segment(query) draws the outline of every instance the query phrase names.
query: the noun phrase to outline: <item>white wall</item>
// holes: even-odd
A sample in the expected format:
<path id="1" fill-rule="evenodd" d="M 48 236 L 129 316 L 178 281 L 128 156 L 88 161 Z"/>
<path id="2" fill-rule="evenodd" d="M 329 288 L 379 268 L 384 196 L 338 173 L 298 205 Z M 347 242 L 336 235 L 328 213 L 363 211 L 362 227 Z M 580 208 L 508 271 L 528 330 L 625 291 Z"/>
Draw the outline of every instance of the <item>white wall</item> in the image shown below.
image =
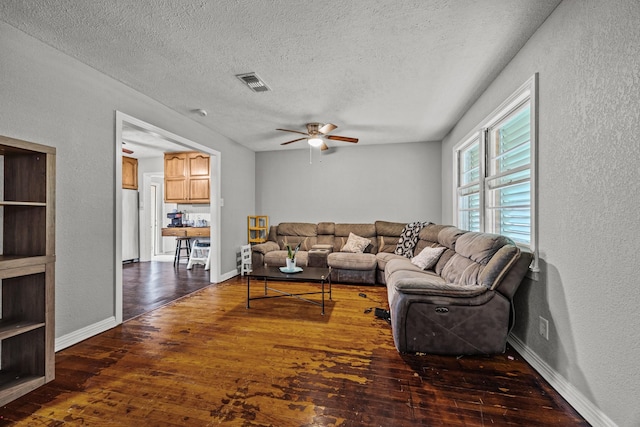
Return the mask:
<path id="1" fill-rule="evenodd" d="M 310 165 L 308 149 L 264 152 L 256 153 L 256 214 L 269 216 L 270 226 L 289 221 L 300 222 L 325 222 L 364 223 L 382 220 L 404 222 L 427 220 L 438 223 L 441 215 L 441 190 L 440 142 L 419 143 L 378 145 L 340 146 L 333 152 L 319 156 L 316 150 Z"/>
<path id="2" fill-rule="evenodd" d="M 539 281 L 524 283 L 516 295 L 517 318 L 515 336 L 568 386 L 564 393 L 573 397 L 574 406 L 583 398 L 596 410 L 584 414 L 595 425 L 613 422 L 621 426 L 640 426 L 640 331 L 638 265 L 640 222 L 640 67 L 640 2 L 634 0 L 598 1 L 565 0 L 560 5 L 443 141 L 443 220 L 452 219 L 452 147 L 531 75 L 539 71 L 539 241 L 542 269 Z M 550 320 L 549 342 L 537 335 L 539 315 Z"/>
<path id="3" fill-rule="evenodd" d="M 221 213 L 221 273 L 236 271 L 235 251 L 246 239 L 246 216 L 254 211 L 255 156 L 253 152 L 208 129 L 189 117 L 187 111 L 182 115 L 90 68 L 4 23 L 0 23 L 0 134 L 57 147 L 56 254 L 56 337 L 65 336 L 114 316 L 115 248 L 114 221 L 115 199 L 115 110 L 119 111 L 221 152 L 222 156 L 222 196 L 226 202 Z"/>

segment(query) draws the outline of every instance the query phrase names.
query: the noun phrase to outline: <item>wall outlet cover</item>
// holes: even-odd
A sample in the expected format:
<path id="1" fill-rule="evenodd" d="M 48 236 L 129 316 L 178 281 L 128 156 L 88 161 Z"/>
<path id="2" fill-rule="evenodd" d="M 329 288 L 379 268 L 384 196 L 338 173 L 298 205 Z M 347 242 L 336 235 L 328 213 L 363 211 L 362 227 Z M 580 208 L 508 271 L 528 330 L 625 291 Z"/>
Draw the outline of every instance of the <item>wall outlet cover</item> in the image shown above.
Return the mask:
<path id="1" fill-rule="evenodd" d="M 539 334 L 547 340 L 549 339 L 549 334 L 548 336 L 549 330 L 549 325 L 548 320 L 544 318 L 541 316 L 539 316 Z"/>

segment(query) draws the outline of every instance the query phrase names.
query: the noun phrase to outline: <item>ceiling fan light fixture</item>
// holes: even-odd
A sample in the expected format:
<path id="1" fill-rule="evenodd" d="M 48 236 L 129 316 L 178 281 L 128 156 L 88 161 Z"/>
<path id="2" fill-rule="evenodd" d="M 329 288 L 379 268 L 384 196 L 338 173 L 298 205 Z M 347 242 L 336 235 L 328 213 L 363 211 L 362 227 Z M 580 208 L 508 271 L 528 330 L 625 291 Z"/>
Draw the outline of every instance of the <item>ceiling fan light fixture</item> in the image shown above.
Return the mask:
<path id="1" fill-rule="evenodd" d="M 309 138 L 308 141 L 309 145 L 314 146 L 312 147 L 317 147 L 321 146 L 323 142 L 321 138 L 315 137 L 311 138 Z"/>

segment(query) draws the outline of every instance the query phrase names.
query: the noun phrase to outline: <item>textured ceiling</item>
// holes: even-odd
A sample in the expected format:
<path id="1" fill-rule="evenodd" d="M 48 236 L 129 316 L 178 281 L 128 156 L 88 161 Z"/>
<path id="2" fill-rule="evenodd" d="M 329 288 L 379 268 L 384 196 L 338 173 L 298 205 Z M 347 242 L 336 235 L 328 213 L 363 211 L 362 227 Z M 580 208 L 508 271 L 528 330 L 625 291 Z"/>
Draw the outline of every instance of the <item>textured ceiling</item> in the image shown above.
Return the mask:
<path id="1" fill-rule="evenodd" d="M 304 129 L 305 122 L 332 122 L 340 127 L 331 133 L 360 138 L 360 144 L 396 143 L 441 140 L 466 110 L 549 15 L 561 0 L 350 0 L 309 1 L 289 0 L 176 1 L 172 0 L 3 0 L 0 4 L 0 19 L 15 27 L 255 151 L 281 149 L 280 143 L 295 138 L 295 134 L 279 132 L 275 128 Z M 236 73 L 256 72 L 272 89 L 269 93 L 253 93 L 235 77 Z M 193 112 L 199 108 L 209 111 L 205 118 Z M 303 141 L 285 147 L 303 148 Z M 345 143 L 330 141 L 329 145 Z"/>

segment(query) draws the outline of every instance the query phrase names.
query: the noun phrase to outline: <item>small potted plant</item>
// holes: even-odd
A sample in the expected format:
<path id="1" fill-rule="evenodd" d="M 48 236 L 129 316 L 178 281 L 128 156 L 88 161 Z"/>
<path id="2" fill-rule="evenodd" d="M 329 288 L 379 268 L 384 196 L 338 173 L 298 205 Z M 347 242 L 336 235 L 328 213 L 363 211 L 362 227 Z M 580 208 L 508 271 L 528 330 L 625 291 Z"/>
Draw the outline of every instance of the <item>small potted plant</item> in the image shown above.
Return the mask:
<path id="1" fill-rule="evenodd" d="M 286 266 L 287 270 L 294 270 L 296 267 L 296 256 L 299 249 L 300 249 L 301 243 L 298 243 L 296 247 L 292 249 L 291 245 L 287 243 L 286 245 L 287 251 Z"/>

